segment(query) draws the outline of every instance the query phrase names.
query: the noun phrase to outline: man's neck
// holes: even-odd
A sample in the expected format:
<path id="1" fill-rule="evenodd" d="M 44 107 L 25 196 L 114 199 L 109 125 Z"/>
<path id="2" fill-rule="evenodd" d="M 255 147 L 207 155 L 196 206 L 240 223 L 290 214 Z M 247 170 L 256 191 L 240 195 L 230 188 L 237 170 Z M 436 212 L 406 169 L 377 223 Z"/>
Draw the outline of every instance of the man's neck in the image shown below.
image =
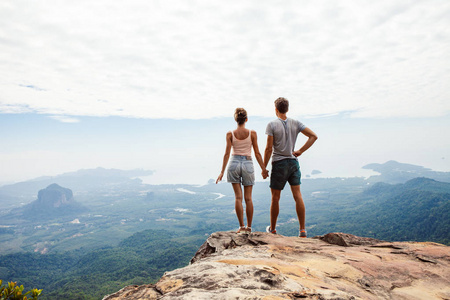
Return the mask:
<path id="1" fill-rule="evenodd" d="M 283 120 L 286 120 L 287 118 L 286 114 L 285 113 L 283 114 L 281 113 L 277 113 L 277 117 Z"/>

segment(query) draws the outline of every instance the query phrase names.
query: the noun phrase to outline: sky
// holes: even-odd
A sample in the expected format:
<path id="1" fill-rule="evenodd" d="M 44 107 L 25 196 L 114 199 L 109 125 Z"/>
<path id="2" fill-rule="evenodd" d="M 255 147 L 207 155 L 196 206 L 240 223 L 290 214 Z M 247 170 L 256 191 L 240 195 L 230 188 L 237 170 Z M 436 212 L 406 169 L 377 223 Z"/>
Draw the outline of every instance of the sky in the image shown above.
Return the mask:
<path id="1" fill-rule="evenodd" d="M 245 107 L 249 115 L 248 127 L 257 131 L 261 152 L 265 146 L 265 125 L 275 117 L 273 102 L 279 96 L 287 97 L 291 104 L 288 116 L 299 119 L 319 135 L 319 141 L 300 158 L 303 174 L 319 169 L 323 176 L 367 176 L 369 171 L 360 169 L 365 164 L 392 160 L 421 165 L 440 171 L 450 171 L 450 140 L 447 132 L 450 128 L 450 1 L 419 1 L 151 1 L 69 1 L 65 0 L 43 1 L 2 0 L 0 6 L 0 184 L 95 167 L 130 169 L 141 168 L 156 171 L 147 179 L 149 183 L 179 183 L 202 184 L 220 172 L 227 131 L 234 128 L 233 112 L 236 107 Z M 301 136 L 297 144 L 299 149 L 305 139 Z"/>

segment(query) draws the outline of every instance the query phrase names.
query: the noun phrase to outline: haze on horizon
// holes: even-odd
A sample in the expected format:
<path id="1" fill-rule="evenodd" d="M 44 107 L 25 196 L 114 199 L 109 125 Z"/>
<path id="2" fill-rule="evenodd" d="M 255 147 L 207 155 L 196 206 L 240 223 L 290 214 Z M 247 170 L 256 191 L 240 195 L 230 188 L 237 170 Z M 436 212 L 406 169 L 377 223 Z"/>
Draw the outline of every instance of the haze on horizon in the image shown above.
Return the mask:
<path id="1" fill-rule="evenodd" d="M 96 167 L 130 169 L 139 168 L 155 170 L 154 183 L 203 183 L 217 176 L 222 159 L 225 133 L 235 126 L 232 116 L 236 107 L 246 107 L 250 116 L 248 126 L 258 132 L 261 152 L 265 145 L 265 124 L 274 117 L 273 101 L 281 95 L 292 101 L 289 116 L 298 118 L 319 134 L 319 142 L 300 160 L 305 176 L 315 169 L 323 171 L 323 176 L 341 176 L 364 175 L 360 168 L 367 163 L 383 163 L 390 160 L 421 165 L 439 171 L 450 171 L 450 140 L 446 133 L 450 127 L 450 2 L 446 1 L 306 1 L 233 1 L 229 2 L 175 1 L 58 1 L 54 2 L 7 0 L 0 4 L 0 165 L 0 182 L 10 182 Z"/>

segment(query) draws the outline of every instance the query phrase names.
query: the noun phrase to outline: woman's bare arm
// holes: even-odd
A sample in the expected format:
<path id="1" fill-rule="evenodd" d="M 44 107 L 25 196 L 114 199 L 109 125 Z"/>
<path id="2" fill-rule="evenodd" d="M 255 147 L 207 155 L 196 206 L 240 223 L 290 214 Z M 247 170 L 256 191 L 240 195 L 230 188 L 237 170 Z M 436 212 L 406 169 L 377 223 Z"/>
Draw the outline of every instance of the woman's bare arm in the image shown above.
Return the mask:
<path id="1" fill-rule="evenodd" d="M 216 181 L 216 184 L 220 181 L 222 180 L 226 166 L 228 162 L 230 156 L 232 141 L 232 136 L 231 132 L 228 132 L 226 136 L 226 146 L 225 153 L 223 159 L 223 163 L 221 172 L 218 177 Z"/>
<path id="2" fill-rule="evenodd" d="M 261 155 L 259 149 L 257 141 L 257 133 L 254 131 L 252 131 L 251 134 L 252 145 L 254 150 L 255 156 L 255 157 L 263 172 L 266 171 L 266 166 L 265 166 Z"/>

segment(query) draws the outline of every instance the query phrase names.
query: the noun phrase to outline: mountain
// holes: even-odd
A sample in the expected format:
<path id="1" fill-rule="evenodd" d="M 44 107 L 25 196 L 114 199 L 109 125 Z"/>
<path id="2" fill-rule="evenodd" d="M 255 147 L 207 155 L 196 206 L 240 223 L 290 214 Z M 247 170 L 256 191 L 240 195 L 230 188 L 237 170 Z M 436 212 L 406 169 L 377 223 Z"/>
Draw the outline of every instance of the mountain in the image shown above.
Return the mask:
<path id="1" fill-rule="evenodd" d="M 179 299 L 450 299 L 450 250 L 448 246 L 432 243 L 396 242 L 388 242 L 341 233 L 332 233 L 311 239 L 304 239 L 258 232 L 247 235 L 240 235 L 233 232 L 216 232 L 210 236 L 197 252 L 188 266 L 168 272 L 155 284 L 136 285 L 128 286 L 113 294 L 104 297 L 103 300 Z"/>
<path id="2" fill-rule="evenodd" d="M 109 193 L 126 190 L 133 191 L 140 189 L 142 186 L 146 186 L 139 177 L 148 176 L 154 174 L 154 171 L 141 169 L 127 170 L 98 168 L 94 169 L 84 169 L 73 172 L 66 173 L 50 177 L 41 177 L 18 183 L 0 186 L 0 215 L 2 210 L 7 210 L 33 201 L 37 191 L 53 183 L 70 188 L 78 195 L 82 194 L 85 195 L 92 192 L 99 193 Z M 374 163 L 364 166 L 365 169 L 371 169 L 381 174 L 380 175 L 372 176 L 365 181 L 364 184 L 369 183 L 384 182 L 392 184 L 405 182 L 416 177 L 425 177 L 445 182 L 450 182 L 450 172 L 436 172 L 425 167 L 391 161 L 381 164 Z M 302 186 L 302 190 L 318 183 L 328 183 L 334 180 L 343 185 L 342 178 L 331 178 L 311 179 L 321 171 L 313 170 L 311 174 L 306 176 L 304 184 Z M 216 190 L 229 190 L 229 185 L 214 185 Z M 208 185 L 215 183 L 215 180 L 209 180 Z M 356 177 L 352 181 L 358 181 Z M 348 183 L 350 178 L 346 178 Z"/>
<path id="3" fill-rule="evenodd" d="M 402 184 L 389 184 L 382 182 L 376 183 L 364 191 L 364 194 L 371 195 L 379 196 L 389 194 L 401 194 L 409 190 L 424 191 L 436 193 L 450 193 L 450 183 L 444 182 L 440 182 L 436 180 L 424 177 L 420 177 L 409 180 Z"/>
<path id="4" fill-rule="evenodd" d="M 74 203 L 73 194 L 71 190 L 60 186 L 57 184 L 50 184 L 47 188 L 43 189 L 38 192 L 38 199 L 31 204 L 34 210 L 42 209 L 46 209 L 59 208 L 70 205 Z"/>
<path id="5" fill-rule="evenodd" d="M 34 198 L 37 191 L 54 183 L 64 186 L 69 187 L 78 193 L 102 192 L 103 191 L 110 192 L 114 190 L 136 189 L 142 185 L 142 180 L 138 177 L 152 175 L 154 171 L 140 169 L 130 170 L 108 169 L 100 168 L 94 169 L 84 169 L 73 172 L 66 173 L 50 177 L 41 177 L 26 181 L 8 185 L 0 186 L 0 205 L 3 209 L 14 207 L 31 202 Z"/>
<path id="6" fill-rule="evenodd" d="M 16 210 L 16 212 L 22 212 L 22 216 L 28 219 L 32 218 L 37 219 L 43 219 L 41 218 L 49 219 L 53 217 L 75 216 L 88 210 L 83 206 L 74 200 L 72 190 L 62 187 L 57 184 L 50 184 L 46 189 L 41 189 L 38 193 L 38 199 L 23 207 Z"/>
<path id="7" fill-rule="evenodd" d="M 377 183 L 360 193 L 348 198 L 348 204 L 323 213 L 314 223 L 317 231 L 329 230 L 346 232 L 386 240 L 406 241 L 410 240 L 419 241 L 433 241 L 445 244 L 450 244 L 450 191 L 450 183 L 442 182 L 427 178 L 415 178 L 403 184 L 395 184 Z"/>
<path id="8" fill-rule="evenodd" d="M 369 182 L 378 182 L 380 181 L 388 183 L 403 183 L 411 179 L 419 177 L 425 177 L 444 182 L 450 182 L 450 172 L 442 172 L 434 171 L 428 168 L 411 164 L 401 163 L 392 160 L 382 164 L 374 163 L 363 166 L 363 169 L 369 169 L 374 171 L 380 173 L 380 175 L 374 175 L 369 178 Z"/>
<path id="9" fill-rule="evenodd" d="M 26 181 L 8 185 L 0 186 L 0 193 L 13 195 L 34 193 L 43 186 L 47 186 L 55 182 L 63 186 L 69 186 L 73 189 L 84 191 L 91 189 L 95 189 L 107 187 L 111 187 L 111 185 L 131 185 L 139 184 L 143 181 L 136 177 L 152 175 L 154 171 L 141 169 L 129 170 L 110 169 L 100 168 L 101 167 L 94 169 L 83 169 L 73 172 L 64 173 L 56 176 L 49 176 L 41 177 Z"/>

